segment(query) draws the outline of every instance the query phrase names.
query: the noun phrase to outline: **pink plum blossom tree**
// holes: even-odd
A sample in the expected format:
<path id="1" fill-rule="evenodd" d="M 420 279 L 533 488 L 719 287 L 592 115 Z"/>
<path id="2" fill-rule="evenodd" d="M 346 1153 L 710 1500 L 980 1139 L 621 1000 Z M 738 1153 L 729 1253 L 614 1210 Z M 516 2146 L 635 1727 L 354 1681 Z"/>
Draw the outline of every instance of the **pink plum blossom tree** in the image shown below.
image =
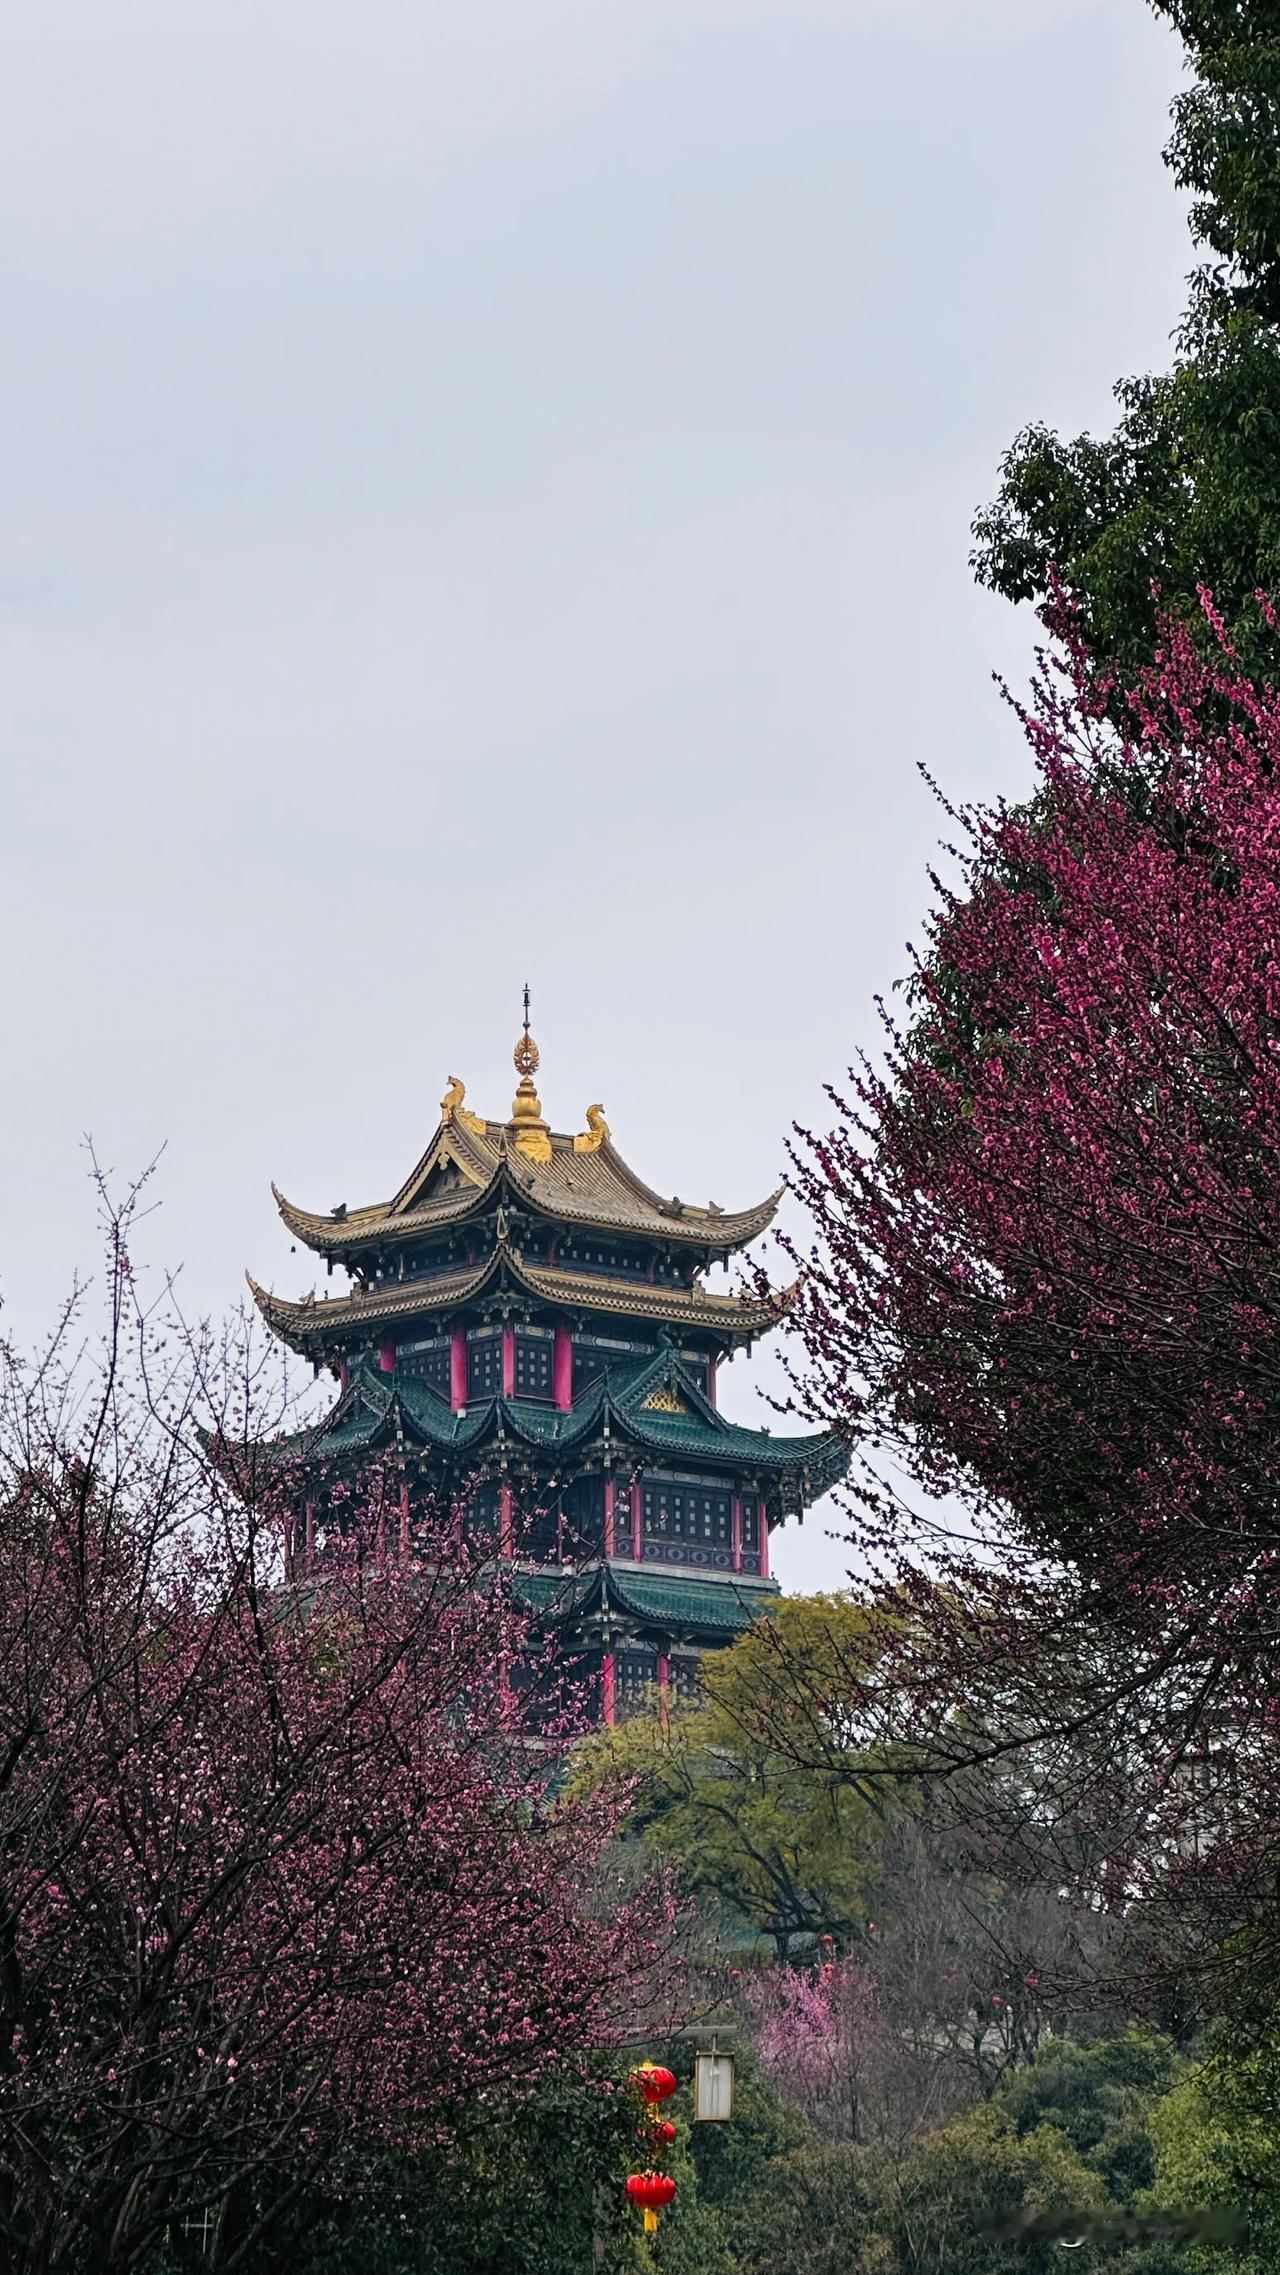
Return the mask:
<path id="1" fill-rule="evenodd" d="M 602 1896 L 594 1874 L 612 1819 L 602 1802 L 556 1807 L 546 1793 L 550 1751 L 530 1742 L 504 1673 L 522 1639 L 509 1603 L 457 1556 L 451 1522 L 418 1531 L 412 1562 L 386 1556 L 375 1482 L 305 1594 L 283 1584 L 280 1511 L 290 1483 L 253 1450 L 270 1417 L 266 1361 L 236 1334 L 224 1343 L 157 1323 L 139 1302 L 126 1244 L 128 1210 L 109 1213 L 108 1326 L 96 1364 L 71 1357 L 78 1310 L 34 1369 L 0 1352 L 0 2262 L 20 2275 L 136 2270 L 199 2222 L 214 2269 L 246 2267 L 312 2180 L 360 2149 L 447 2140 L 451 2112 L 530 2085 L 643 2012 L 658 1942 L 633 1903 Z"/>

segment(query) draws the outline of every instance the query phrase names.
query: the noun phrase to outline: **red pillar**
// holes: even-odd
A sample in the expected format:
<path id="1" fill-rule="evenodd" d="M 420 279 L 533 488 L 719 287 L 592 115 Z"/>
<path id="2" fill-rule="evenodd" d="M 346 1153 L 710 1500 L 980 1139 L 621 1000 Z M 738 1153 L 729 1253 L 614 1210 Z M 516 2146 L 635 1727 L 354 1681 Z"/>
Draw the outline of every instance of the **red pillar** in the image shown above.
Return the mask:
<path id="1" fill-rule="evenodd" d="M 615 1552 L 615 1488 L 612 1474 L 605 1474 L 604 1486 L 603 1556 L 611 1560 Z"/>
<path id="2" fill-rule="evenodd" d="M 717 1406 L 717 1360 L 715 1356 L 710 1356 L 708 1363 L 708 1399 L 713 1406 Z"/>
<path id="3" fill-rule="evenodd" d="M 668 1717 L 670 1694 L 670 1655 L 660 1651 L 658 1658 L 658 1698 L 660 1719 L 665 1723 Z"/>
<path id="4" fill-rule="evenodd" d="M 736 1574 L 742 1571 L 742 1512 L 741 1497 L 735 1493 L 732 1500 L 732 1549 L 733 1569 Z"/>
<path id="5" fill-rule="evenodd" d="M 633 1480 L 631 1489 L 632 1511 L 632 1553 L 637 1562 L 642 1561 L 643 1547 L 643 1522 L 640 1478 Z"/>
<path id="6" fill-rule="evenodd" d="M 510 1559 L 514 1553 L 513 1495 L 509 1483 L 504 1482 L 500 1488 L 499 1521 L 499 1552 L 502 1557 Z"/>
<path id="7" fill-rule="evenodd" d="M 616 1723 L 616 1691 L 615 1654 L 611 1649 L 602 1655 L 602 1716 L 605 1724 L 611 1726 Z"/>
<path id="8" fill-rule="evenodd" d="M 557 1325 L 555 1329 L 554 1358 L 554 1396 L 557 1409 L 566 1412 L 570 1411 L 573 1403 L 572 1386 L 572 1338 L 569 1328 Z"/>
<path id="9" fill-rule="evenodd" d="M 394 1338 L 389 1335 L 384 1338 L 380 1350 L 380 1370 L 389 1373 L 394 1371 L 396 1360 L 396 1346 Z"/>
<path id="10" fill-rule="evenodd" d="M 452 1410 L 458 1411 L 466 1407 L 467 1401 L 467 1357 L 465 1328 L 457 1324 L 451 1331 L 450 1368 L 450 1398 Z"/>
<path id="11" fill-rule="evenodd" d="M 349 1363 L 345 1354 L 339 1358 L 339 1382 L 340 1392 L 345 1392 L 349 1385 Z"/>
<path id="12" fill-rule="evenodd" d="M 502 1331 L 502 1388 L 504 1397 L 513 1397 L 515 1390 L 515 1328 L 507 1324 Z"/>
<path id="13" fill-rule="evenodd" d="M 757 1501 L 757 1524 L 760 1546 L 760 1577 L 769 1578 L 769 1547 L 767 1513 L 765 1501 L 762 1494 Z"/>

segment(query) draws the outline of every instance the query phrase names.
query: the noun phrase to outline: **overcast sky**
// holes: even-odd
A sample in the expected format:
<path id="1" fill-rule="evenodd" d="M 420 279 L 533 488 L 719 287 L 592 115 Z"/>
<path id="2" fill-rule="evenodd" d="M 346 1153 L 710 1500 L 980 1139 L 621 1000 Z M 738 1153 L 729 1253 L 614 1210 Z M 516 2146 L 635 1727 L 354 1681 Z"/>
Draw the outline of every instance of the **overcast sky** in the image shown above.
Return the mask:
<path id="1" fill-rule="evenodd" d="M 940 819 L 915 771 L 924 760 L 955 795 L 1019 789 L 1026 768 L 990 672 L 1026 676 L 1033 627 L 971 586 L 968 526 L 1020 424 L 1105 425 L 1117 375 L 1166 363 L 1192 249 L 1160 151 L 1181 54 L 1139 0 L 232 0 L 202 12 L 161 0 L 31 0 L 7 13 L 0 78 L 0 775 L 0 921 L 5 929 L 0 1275 L 9 1333 L 34 1338 L 75 1266 L 95 1261 L 82 1135 L 123 1175 L 165 1147 L 147 1253 L 180 1267 L 189 1311 L 236 1303 L 244 1268 L 294 1294 L 312 1283 L 276 1219 L 268 1181 L 315 1208 L 387 1197 L 422 1149 L 449 1073 L 493 1116 L 508 1111 L 521 982 L 531 980 L 544 1107 L 566 1129 L 598 1098 L 633 1166 L 666 1191 L 740 1207 L 778 1181 L 789 1124 L 817 1120 L 918 933 Z M 795 1586 L 837 1580 L 843 1558 L 814 1518 L 777 1545 L 776 1568 Z M 724 1376 L 725 1405 L 755 1422 L 764 1366 Z"/>

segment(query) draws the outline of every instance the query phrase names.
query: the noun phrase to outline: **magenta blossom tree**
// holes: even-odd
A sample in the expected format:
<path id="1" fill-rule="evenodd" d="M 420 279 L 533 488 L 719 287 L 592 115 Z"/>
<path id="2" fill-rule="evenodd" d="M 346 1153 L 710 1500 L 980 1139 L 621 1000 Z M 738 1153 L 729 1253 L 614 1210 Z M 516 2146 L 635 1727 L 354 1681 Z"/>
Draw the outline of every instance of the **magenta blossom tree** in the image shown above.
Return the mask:
<path id="1" fill-rule="evenodd" d="M 1195 1918 L 1210 1947 L 1244 1919 L 1252 1987 L 1276 1991 L 1280 1960 L 1269 1926 L 1277 1865 L 1280 1576 L 1280 695 L 1241 674 L 1224 635 L 1212 662 L 1175 625 L 1128 700 L 1129 734 L 1114 732 L 1115 690 L 1096 686 L 1080 648 L 1045 666 L 1025 722 L 1038 773 L 1031 800 L 960 813 L 959 880 L 938 893 L 902 1020 L 887 1016 L 884 1059 L 855 1068 L 832 1130 L 799 1138 L 794 1181 L 816 1229 L 799 1306 L 798 1402 L 849 1433 L 863 1457 L 854 1521 L 861 1556 L 887 1563 L 896 1626 L 896 1727 L 919 1735 L 918 1765 L 1002 1764 L 1044 1839 L 1071 1821 L 1077 1887 L 1095 1907 Z M 871 1726 L 877 1704 L 851 1669 L 845 1724 Z M 808 1717 L 818 1738 L 825 1700 Z"/>
<path id="2" fill-rule="evenodd" d="M 451 1519 L 419 1531 L 412 1563 L 385 1556 L 377 1507 L 359 1510 L 304 1595 L 282 1583 L 281 1478 L 247 1451 L 272 1418 L 249 1346 L 155 1329 L 136 1302 L 121 1218 L 112 1217 L 108 1330 L 97 1370 L 64 1363 L 59 1349 L 30 1371 L 0 1353 L 0 2261 L 19 2275 L 135 2270 L 198 2222 L 214 2269 L 246 2266 L 313 2178 L 365 2148 L 447 2142 L 452 2111 L 529 2087 L 556 2065 L 573 2065 L 644 2009 L 665 1924 L 660 1903 L 627 1904 L 598 1883 L 608 1809 L 552 1805 L 546 1737 L 530 1745 L 506 1676 L 521 1633 L 498 1589 L 459 1563 Z"/>

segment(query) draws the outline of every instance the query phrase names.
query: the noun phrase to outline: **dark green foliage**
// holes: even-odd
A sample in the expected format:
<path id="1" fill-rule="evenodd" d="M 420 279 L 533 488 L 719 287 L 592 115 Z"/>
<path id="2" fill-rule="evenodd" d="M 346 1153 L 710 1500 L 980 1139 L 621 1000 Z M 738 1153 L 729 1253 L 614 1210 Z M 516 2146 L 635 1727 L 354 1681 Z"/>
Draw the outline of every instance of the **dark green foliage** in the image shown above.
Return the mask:
<path id="1" fill-rule="evenodd" d="M 1048 2039 L 1032 2063 L 1010 2080 L 997 2099 L 1022 2137 L 1043 2126 L 1057 2126 L 1086 2166 L 1100 2176 L 1112 2201 L 1129 2209 L 1155 2178 L 1155 2156 L 1146 2120 L 1152 2103 L 1172 2086 L 1178 2067 L 1177 2057 L 1168 2041 L 1132 2030 L 1119 2037 L 1085 2045 L 1066 2040 Z"/>
<path id="2" fill-rule="evenodd" d="M 270 2270 L 273 2275 L 422 2275 L 575 2275 L 596 2265 L 612 2275 L 636 2268 L 636 2218 L 623 2197 L 622 2177 L 630 2167 L 635 2112 L 625 2093 L 555 2081 L 520 2105 L 473 2111 L 463 2119 L 447 2153 L 372 2161 L 352 2176 L 349 2186 L 307 2199 Z M 593 2240 L 600 2237 L 604 2258 L 593 2262 Z"/>
<path id="3" fill-rule="evenodd" d="M 1124 2233 L 1124 2222 L 1153 2221 L 1189 2208 L 1256 2203 L 1270 2176 L 1270 2081 L 1259 2071 L 1233 2084 L 1245 2133 L 1233 2147 L 1232 2124 L 1213 2114 L 1214 2077 L 1185 2062 L 1166 2040 L 1132 2029 L 1115 2038 L 1086 2044 L 1054 2040 L 992 2100 L 920 2138 L 903 2153 L 845 2143 L 807 2144 L 756 2169 L 754 2183 L 719 2207 L 737 2275 L 996 2275 L 1014 2267 L 1040 2275 L 1069 2266 L 1121 2275 L 1262 2275 L 1267 2253 Z M 1053 2220 L 1068 2238 L 1097 2222 L 1097 2232 L 1068 2260 L 1055 2237 L 1028 2224 Z M 1016 2240 L 998 2230 L 1024 2224 Z"/>
<path id="4" fill-rule="evenodd" d="M 1064 439 L 1039 424 L 1024 430 L 1003 460 L 998 498 L 975 519 L 973 564 L 980 582 L 1012 599 L 1037 602 L 1052 630 L 1062 626 L 1050 592 L 1054 570 L 1082 605 L 1084 633 L 1093 651 L 1130 676 L 1150 660 L 1162 605 L 1196 620 L 1198 584 L 1207 583 L 1237 641 L 1244 665 L 1266 681 L 1274 659 L 1253 599 L 1256 589 L 1280 590 L 1280 336 L 1251 311 L 1228 305 L 1222 295 L 1203 289 L 1171 373 L 1122 381 L 1115 389 L 1122 416 L 1111 436 Z"/>
<path id="5" fill-rule="evenodd" d="M 1251 603 L 1255 589 L 1280 590 L 1280 9 L 1274 0 L 1151 0 L 1187 43 L 1197 82 L 1174 104 L 1174 133 L 1166 156 L 1178 183 L 1192 193 L 1192 232 L 1219 260 L 1198 274 L 1170 373 L 1122 380 L 1116 390 L 1121 416 L 1111 436 L 1065 439 L 1038 423 L 1025 429 L 1004 458 L 997 498 L 975 520 L 973 565 L 980 582 L 1012 599 L 1036 602 L 1052 630 L 1060 625 L 1052 594 L 1053 572 L 1080 598 L 1085 633 L 1095 654 L 1131 674 L 1149 659 L 1160 604 L 1197 620 L 1197 584 L 1207 582 L 1238 641 L 1243 663 L 1266 679 L 1274 662 Z"/>
<path id="6" fill-rule="evenodd" d="M 735 2209 L 732 2226 L 739 2267 L 751 2275 L 896 2275 L 891 2244 L 874 2233 L 874 2197 L 862 2152 L 846 2144 L 825 2144 L 794 2152 L 768 2168 L 756 2190 Z"/>
<path id="7" fill-rule="evenodd" d="M 1248 2216 L 1251 2251 L 1239 2256 L 1198 2251 L 1190 2260 L 1186 2275 L 1237 2275 L 1268 2275 L 1280 2262 L 1280 2044 L 1272 2034 L 1241 2036 L 1223 2024 L 1216 2026 L 1208 2060 L 1194 2064 L 1151 2113 L 1157 2165 L 1156 2193 L 1164 2204 L 1242 2209 Z"/>
<path id="8" fill-rule="evenodd" d="M 1050 2038 L 1043 2044 L 1034 2060 L 1011 2079 L 998 2098 L 1022 2135 L 1049 2119 L 1060 2124 L 1080 2154 L 1094 2150 L 1112 2123 L 1167 2091 L 1177 2071 L 1177 2058 L 1167 2041 L 1133 2029 L 1118 2037 L 1089 2043 Z"/>
<path id="9" fill-rule="evenodd" d="M 675 2210 L 664 2218 L 652 2255 L 663 2275 L 741 2275 L 739 2211 L 779 2157 L 808 2140 L 809 2128 L 769 2082 L 748 2042 L 736 2041 L 734 2119 L 724 2123 L 692 2122 L 693 2049 L 688 2042 L 675 2042 L 659 2050 L 656 2057 L 671 2067 L 680 2081 L 678 2094 L 663 2108 L 678 2124 L 677 2143 L 664 2155 L 663 2167 L 676 2177 L 679 2191 Z"/>
<path id="10" fill-rule="evenodd" d="M 987 2104 L 924 2140 L 907 2158 L 846 2145 L 807 2149 L 782 2160 L 753 2200 L 741 2225 L 745 2268 L 758 2275 L 938 2275 L 997 2275 L 1015 2259 L 1027 2275 L 1048 2275 L 1062 2263 L 1055 2242 L 1043 2236 L 1012 2244 L 992 2229 L 1022 2214 L 1088 2212 L 1102 2204 L 1102 2190 L 1059 2133 L 1047 2127 L 1022 2140 L 1001 2112 Z"/>
<path id="11" fill-rule="evenodd" d="M 1272 322 L 1280 322 L 1280 9 L 1275 0 L 1150 0 L 1156 14 L 1172 24 L 1187 46 L 1196 81 L 1173 105 L 1174 132 L 1165 154 L 1178 185 L 1192 194 L 1191 223 L 1193 235 L 1235 273 L 1238 298 Z"/>
<path id="12" fill-rule="evenodd" d="M 348 2186 L 306 2200 L 281 2248 L 245 2272 L 252 2275 L 499 2275 L 833 2275 L 1059 2275 L 1064 2266 L 1116 2275 L 1261 2275 L 1280 2262 L 1280 2061 L 1269 2044 L 1237 2059 L 1224 2047 L 1205 2064 L 1189 2063 L 1164 2039 L 1135 2030 L 1092 2043 L 1052 2040 L 991 2099 L 901 2148 L 816 2141 L 739 2038 L 736 2115 L 726 2126 L 691 2124 L 692 2050 L 684 2044 L 648 2049 L 676 2069 L 681 2089 L 667 2107 L 680 2132 L 661 2162 L 679 2180 L 678 2200 L 651 2245 L 622 2194 L 622 2175 L 636 2164 L 637 2108 L 627 2095 L 553 2081 L 521 2106 L 470 2114 L 450 2149 L 434 2158 L 373 2160 Z M 1256 2226 L 1252 2250 L 1124 2238 L 1116 2223 L 1199 2207 L 1243 2205 Z M 1069 2235 L 1093 2218 L 1112 2227 L 1066 2259 L 1050 2234 L 1001 2235 L 998 2225 L 1047 2219 Z M 198 2275 L 199 2257 L 175 2257 L 145 2275 Z"/>

